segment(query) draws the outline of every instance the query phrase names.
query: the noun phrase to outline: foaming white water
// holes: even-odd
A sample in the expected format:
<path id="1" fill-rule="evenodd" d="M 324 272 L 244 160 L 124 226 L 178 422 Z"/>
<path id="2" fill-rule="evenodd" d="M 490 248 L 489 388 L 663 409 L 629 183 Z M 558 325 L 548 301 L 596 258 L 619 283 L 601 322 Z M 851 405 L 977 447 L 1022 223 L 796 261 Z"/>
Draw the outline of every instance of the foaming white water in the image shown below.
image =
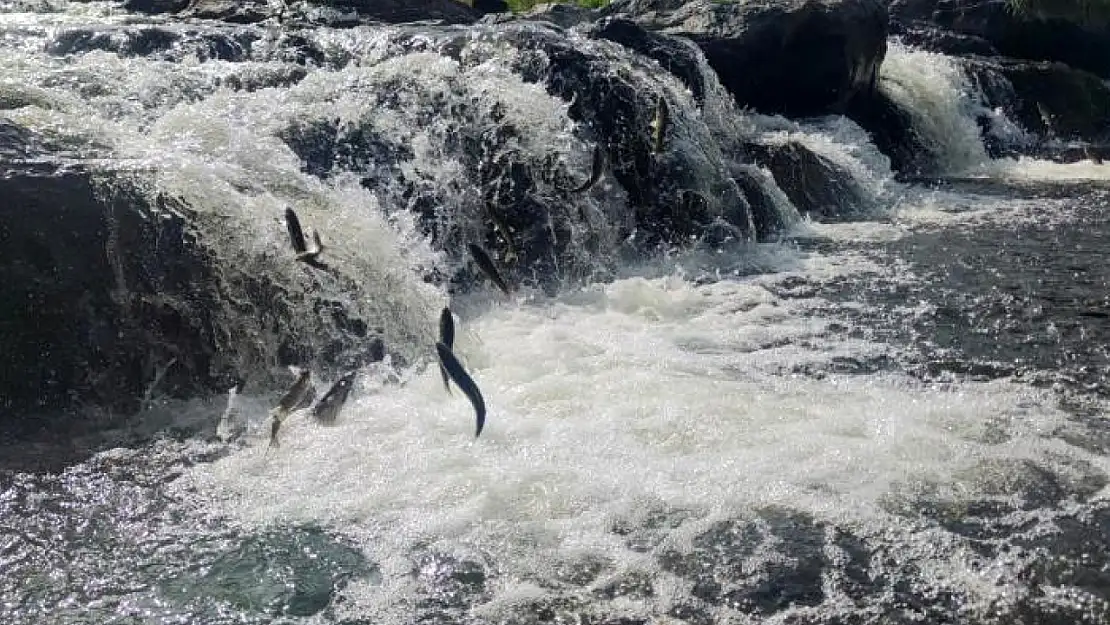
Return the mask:
<path id="1" fill-rule="evenodd" d="M 890 42 L 880 73 L 880 88 L 893 100 L 913 115 L 915 128 L 934 149 L 946 174 L 956 174 L 989 162 L 974 115 L 982 107 L 974 98 L 967 78 L 955 59 L 942 54 L 923 51 L 908 47 L 896 42 Z"/>
<path id="2" fill-rule="evenodd" d="M 615 522 L 663 509 L 692 510 L 692 520 L 667 540 L 680 551 L 690 548 L 683 542 L 715 519 L 747 515 L 775 504 L 874 533 L 904 522 L 889 511 L 924 492 L 960 501 L 1006 485 L 983 477 L 981 467 L 993 460 L 1027 458 L 1052 467 L 1065 466 L 1080 453 L 1047 436 L 1067 423 L 1046 393 L 1004 382 L 927 387 L 899 374 L 805 376 L 791 373 L 840 359 L 866 360 L 889 354 L 891 347 L 850 338 L 817 312 L 826 303 L 817 298 L 781 299 L 768 288 L 789 276 L 828 279 L 848 272 L 904 272 L 855 256 L 812 258 L 785 250 L 780 273 L 698 287 L 678 277 L 629 278 L 567 294 L 553 301 L 492 304 L 482 313 L 460 319 L 456 348 L 484 393 L 489 412 L 485 432 L 475 440 L 473 410 L 460 393 L 446 394 L 435 366 L 413 371 L 405 387 L 364 384 L 333 427 L 318 426 L 301 413 L 284 428 L 281 448 L 267 452 L 261 436 L 226 459 L 193 468 L 174 486 L 211 511 L 252 527 L 296 521 L 322 521 L 357 539 L 384 570 L 382 585 L 353 590 L 353 611 L 401 622 L 412 549 L 427 545 L 459 553 L 496 553 L 502 580 L 485 608 L 494 612 L 529 595 L 527 580 L 570 554 L 585 552 L 625 567 L 658 567 L 633 555 L 611 530 Z"/>
<path id="3" fill-rule="evenodd" d="M 999 177 L 1016 180 L 1073 182 L 1080 181 L 1110 181 L 1110 163 L 1097 163 L 1090 159 L 1086 159 L 1071 163 L 1061 163 L 1028 157 L 1022 157 L 1015 159 L 998 159 L 992 163 L 993 174 Z"/>

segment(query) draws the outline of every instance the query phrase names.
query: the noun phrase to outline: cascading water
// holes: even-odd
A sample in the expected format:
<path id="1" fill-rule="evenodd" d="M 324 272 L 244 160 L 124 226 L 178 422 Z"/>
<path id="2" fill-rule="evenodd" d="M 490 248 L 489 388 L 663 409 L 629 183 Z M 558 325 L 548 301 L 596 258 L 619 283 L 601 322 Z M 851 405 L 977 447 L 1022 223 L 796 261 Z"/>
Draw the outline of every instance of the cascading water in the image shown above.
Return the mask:
<path id="1" fill-rule="evenodd" d="M 93 167 L 106 193 L 123 186 L 193 212 L 195 234 L 216 257 L 232 326 L 259 349 L 258 369 L 282 365 L 269 315 L 280 309 L 317 350 L 345 336 L 313 307 L 312 293 L 323 293 L 349 312 L 378 324 L 397 371 L 365 368 L 335 426 L 325 428 L 298 412 L 283 426 L 281 447 L 267 448 L 271 395 L 246 390 L 236 402 L 249 427 L 243 439 L 224 445 L 211 437 L 226 399 L 154 400 L 146 418 L 189 430 L 134 447 L 110 449 L 52 475 L 0 468 L 0 619 L 5 623 L 642 623 L 1033 622 L 1050 613 L 1084 624 L 1106 622 L 1108 601 L 1092 581 L 1109 561 L 1106 445 L 1101 398 L 1106 331 L 1059 303 L 1064 294 L 1097 313 L 1098 289 L 1076 295 L 1037 259 L 1055 250 L 1062 265 L 1107 276 L 1096 258 L 1106 235 L 1105 190 L 1043 198 L 928 190 L 892 182 L 889 163 L 853 122 L 840 118 L 793 122 L 738 111 L 703 64 L 707 87 L 700 108 L 682 82 L 612 43 L 581 38 L 574 43 L 614 73 L 665 93 L 675 107 L 675 148 L 701 167 L 684 180 L 713 202 L 739 195 L 730 167 L 756 179 L 786 225 L 782 242 L 690 247 L 630 263 L 621 250 L 638 232 L 628 193 L 610 168 L 594 190 L 570 199 L 558 189 L 588 177 L 594 132 L 527 72 L 552 60 L 489 27 L 314 29 L 300 43 L 273 25 L 233 27 L 140 20 L 106 4 L 86 2 L 51 11 L 0 13 L 0 115 L 64 147 L 47 158 Z M 909 110 L 951 172 L 1051 178 L 1064 166 L 987 160 L 959 72 L 947 59 L 892 45 L 883 73 L 884 89 Z M 547 298 L 526 269 L 513 274 L 528 285 L 512 297 L 453 279 L 467 260 L 449 251 L 488 235 L 487 190 L 513 195 L 525 180 L 548 219 L 529 245 L 551 245 L 560 292 Z M 738 140 L 773 145 L 795 141 L 840 167 L 871 202 L 855 220 L 830 225 L 803 220 L 765 170 L 741 161 Z M 438 312 L 448 302 L 459 318 L 455 349 L 484 393 L 490 416 L 481 438 L 473 438 L 473 412 L 459 392 L 446 393 L 432 359 Z M 311 274 L 290 258 L 281 212 L 289 204 L 321 234 L 339 278 Z M 248 304 L 251 275 L 281 284 L 273 311 Z M 511 163 L 531 176 L 484 179 L 487 162 Z M 973 231 L 946 248 L 945 229 Z"/>

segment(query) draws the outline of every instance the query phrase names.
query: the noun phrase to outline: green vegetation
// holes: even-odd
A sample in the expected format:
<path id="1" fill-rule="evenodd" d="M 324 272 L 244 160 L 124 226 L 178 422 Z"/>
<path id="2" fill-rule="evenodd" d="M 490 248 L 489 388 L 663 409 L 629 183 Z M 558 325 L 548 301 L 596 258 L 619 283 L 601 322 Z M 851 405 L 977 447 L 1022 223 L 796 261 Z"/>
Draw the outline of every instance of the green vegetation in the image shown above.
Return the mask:
<path id="1" fill-rule="evenodd" d="M 1006 0 L 1009 8 L 1017 15 L 1026 17 L 1049 18 L 1059 18 L 1085 25 L 1100 26 L 1110 23 L 1110 0 Z"/>

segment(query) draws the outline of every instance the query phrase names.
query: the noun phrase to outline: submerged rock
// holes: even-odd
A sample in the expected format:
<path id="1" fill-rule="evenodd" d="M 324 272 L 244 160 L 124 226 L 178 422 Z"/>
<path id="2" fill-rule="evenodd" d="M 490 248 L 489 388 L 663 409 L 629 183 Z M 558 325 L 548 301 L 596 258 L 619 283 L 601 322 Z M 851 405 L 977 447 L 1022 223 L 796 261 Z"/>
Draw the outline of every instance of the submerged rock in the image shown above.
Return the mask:
<path id="1" fill-rule="evenodd" d="M 790 116 L 805 116 L 844 112 L 851 99 L 874 88 L 880 64 L 885 56 L 888 19 L 884 4 L 876 0 L 761 0 L 745 2 L 716 2 L 712 0 L 616 0 L 605 13 L 626 16 L 650 30 L 689 38 L 700 46 L 721 81 L 740 103 L 767 113 L 779 113 Z"/>

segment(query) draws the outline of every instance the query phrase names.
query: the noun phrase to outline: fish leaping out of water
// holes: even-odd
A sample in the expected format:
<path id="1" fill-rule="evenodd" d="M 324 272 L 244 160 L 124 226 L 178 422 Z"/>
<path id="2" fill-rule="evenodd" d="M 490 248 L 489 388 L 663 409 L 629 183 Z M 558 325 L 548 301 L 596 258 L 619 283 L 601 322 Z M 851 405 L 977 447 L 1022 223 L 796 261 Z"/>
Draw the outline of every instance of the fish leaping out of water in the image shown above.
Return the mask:
<path id="1" fill-rule="evenodd" d="M 306 368 L 299 371 L 296 379 L 292 385 L 279 401 L 277 406 L 271 411 L 272 421 L 269 447 L 278 447 L 278 433 L 282 423 L 289 413 L 303 403 L 305 397 L 311 391 L 316 392 L 311 382 L 311 372 Z"/>
<path id="2" fill-rule="evenodd" d="M 507 295 L 511 295 L 511 289 L 502 277 L 486 251 L 478 245 L 472 243 L 467 245 L 471 254 L 480 269 L 498 286 L 498 288 Z"/>
<path id="3" fill-rule="evenodd" d="M 451 349 L 440 342 L 436 342 L 437 352 L 441 365 L 455 383 L 471 401 L 476 413 L 476 437 L 480 435 L 484 426 L 486 411 L 485 403 L 480 391 L 474 381 L 467 373 Z"/>
<path id="4" fill-rule="evenodd" d="M 318 232 L 314 230 L 310 233 L 313 243 L 313 248 L 308 248 L 307 243 L 298 216 L 290 206 L 285 208 L 285 220 L 287 229 L 295 255 L 296 260 L 317 268 L 326 269 L 326 266 L 317 259 L 324 249 Z"/>
<path id="5" fill-rule="evenodd" d="M 317 422 L 327 424 L 334 424 L 351 391 L 357 370 L 352 370 L 336 380 L 312 410 L 312 416 Z"/>
<path id="6" fill-rule="evenodd" d="M 449 349 L 453 349 L 453 343 L 455 331 L 452 313 L 448 307 L 444 307 L 440 315 L 439 328 L 439 341 Z M 448 373 L 441 362 L 439 366 L 445 389 L 450 393 L 450 385 Z"/>

